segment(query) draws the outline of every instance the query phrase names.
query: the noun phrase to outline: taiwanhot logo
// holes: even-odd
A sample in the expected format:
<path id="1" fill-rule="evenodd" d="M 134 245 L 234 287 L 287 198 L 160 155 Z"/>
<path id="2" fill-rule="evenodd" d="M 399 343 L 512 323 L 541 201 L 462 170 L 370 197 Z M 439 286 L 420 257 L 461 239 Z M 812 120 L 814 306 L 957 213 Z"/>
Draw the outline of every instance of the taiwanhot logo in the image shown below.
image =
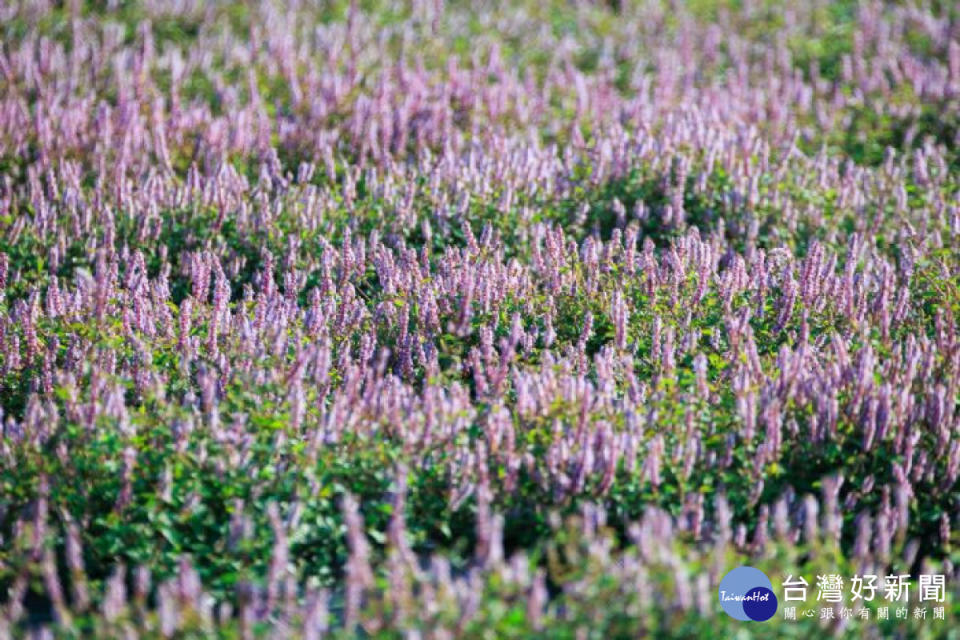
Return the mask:
<path id="1" fill-rule="evenodd" d="M 755 568 L 747 566 L 740 566 L 727 573 L 721 581 L 719 588 L 719 600 L 724 611 L 732 618 L 743 621 L 765 621 L 771 618 L 776 612 L 778 605 L 778 601 L 772 589 L 772 584 L 768 577 L 761 571 Z"/>

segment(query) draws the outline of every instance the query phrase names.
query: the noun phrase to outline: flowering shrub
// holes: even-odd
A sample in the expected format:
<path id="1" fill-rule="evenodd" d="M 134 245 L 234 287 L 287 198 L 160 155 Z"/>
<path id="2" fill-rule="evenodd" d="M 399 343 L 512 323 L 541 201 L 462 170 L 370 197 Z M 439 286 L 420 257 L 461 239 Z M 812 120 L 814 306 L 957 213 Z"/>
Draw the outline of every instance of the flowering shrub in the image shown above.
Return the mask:
<path id="1" fill-rule="evenodd" d="M 143 3 L 12 0 L 0 14 L 0 637 L 546 637 L 948 637 L 960 616 L 957 544 L 960 492 L 960 24 L 951 3 L 588 3 L 301 2 L 258 3 L 152 0 Z M 741 563 L 773 575 L 941 573 L 950 587 L 944 620 L 782 620 L 750 626 L 725 617 L 715 598 L 721 576 Z"/>

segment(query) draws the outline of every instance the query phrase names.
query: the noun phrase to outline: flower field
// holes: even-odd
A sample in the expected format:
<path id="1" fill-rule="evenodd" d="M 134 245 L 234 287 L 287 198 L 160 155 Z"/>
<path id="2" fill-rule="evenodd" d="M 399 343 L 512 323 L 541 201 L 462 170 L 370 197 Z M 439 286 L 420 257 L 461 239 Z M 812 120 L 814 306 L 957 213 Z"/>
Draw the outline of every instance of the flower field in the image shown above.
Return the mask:
<path id="1" fill-rule="evenodd" d="M 0 4 L 0 638 L 36 638 L 960 638 L 960 7 L 940 1 L 643 0 L 639 2 L 378 0 L 235 2 L 195 0 L 11 0 Z M 725 615 L 716 598 L 720 579 L 738 564 L 765 570 L 777 590 L 788 576 L 804 576 L 816 607 L 818 577 L 878 575 L 944 575 L 947 589 L 937 616 L 912 595 L 906 616 L 880 616 L 885 599 L 847 601 L 851 615 L 787 620 L 785 601 L 769 623 L 744 623 Z"/>

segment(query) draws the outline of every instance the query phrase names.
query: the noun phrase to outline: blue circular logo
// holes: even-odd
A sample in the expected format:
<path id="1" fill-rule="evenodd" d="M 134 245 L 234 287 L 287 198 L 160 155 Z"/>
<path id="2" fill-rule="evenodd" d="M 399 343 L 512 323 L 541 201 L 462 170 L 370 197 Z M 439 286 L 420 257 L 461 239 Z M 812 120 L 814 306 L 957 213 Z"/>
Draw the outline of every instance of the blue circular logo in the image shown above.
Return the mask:
<path id="1" fill-rule="evenodd" d="M 728 615 L 735 619 L 743 621 L 765 621 L 771 618 L 776 612 L 778 605 L 777 599 L 772 589 L 772 584 L 768 577 L 761 571 L 755 568 L 747 566 L 741 566 L 727 573 L 721 581 L 718 591 L 721 606 Z"/>

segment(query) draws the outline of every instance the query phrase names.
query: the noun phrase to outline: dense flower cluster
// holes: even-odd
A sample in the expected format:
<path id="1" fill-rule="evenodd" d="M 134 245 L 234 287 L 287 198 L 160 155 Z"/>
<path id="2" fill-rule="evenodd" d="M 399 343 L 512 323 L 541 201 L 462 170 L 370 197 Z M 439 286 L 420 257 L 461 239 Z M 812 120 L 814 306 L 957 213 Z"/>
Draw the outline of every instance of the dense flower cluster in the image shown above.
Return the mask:
<path id="1" fill-rule="evenodd" d="M 960 521 L 960 25 L 950 10 L 904 3 L 710 3 L 513 4 L 415 2 L 243 4 L 157 0 L 140 4 L 15 1 L 0 8 L 0 589 L 0 638 L 21 633 L 175 637 L 188 633 L 319 637 L 328 633 L 444 638 L 475 635 L 573 637 L 724 633 L 715 588 L 727 568 L 750 562 L 774 574 L 937 570 L 957 585 L 955 529 Z M 832 619 L 821 630 L 853 635 L 914 634 L 910 619 L 882 625 Z M 946 621 L 923 632 L 945 633 L 960 611 L 959 592 Z"/>

